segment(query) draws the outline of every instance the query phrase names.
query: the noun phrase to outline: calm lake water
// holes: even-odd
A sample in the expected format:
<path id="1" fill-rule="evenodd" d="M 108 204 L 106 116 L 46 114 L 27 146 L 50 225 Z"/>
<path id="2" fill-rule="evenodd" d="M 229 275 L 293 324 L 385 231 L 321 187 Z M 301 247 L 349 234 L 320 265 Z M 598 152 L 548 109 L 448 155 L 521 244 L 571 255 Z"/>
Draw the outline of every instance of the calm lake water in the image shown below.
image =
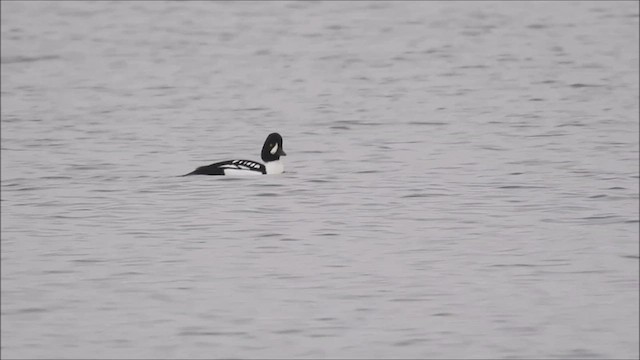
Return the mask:
<path id="1" fill-rule="evenodd" d="M 11 2 L 2 1 L 1 10 L 1 271 L 1 358 L 639 358 L 639 314 L 639 2 Z M 257 159 L 266 134 L 276 131 L 284 136 L 286 174 L 251 178 L 177 177 L 199 166 L 234 158 Z"/>

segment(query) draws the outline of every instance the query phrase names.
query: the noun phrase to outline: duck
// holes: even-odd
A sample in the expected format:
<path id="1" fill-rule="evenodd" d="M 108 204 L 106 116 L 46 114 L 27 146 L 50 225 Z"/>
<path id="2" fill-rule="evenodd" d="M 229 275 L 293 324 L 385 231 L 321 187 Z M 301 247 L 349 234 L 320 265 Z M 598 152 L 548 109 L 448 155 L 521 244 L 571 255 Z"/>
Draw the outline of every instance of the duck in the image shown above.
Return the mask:
<path id="1" fill-rule="evenodd" d="M 250 160 L 227 160 L 196 168 L 195 170 L 182 176 L 197 175 L 220 175 L 231 176 L 258 175 L 265 175 L 282 174 L 284 171 L 283 163 L 279 160 L 281 156 L 286 156 L 283 146 L 283 141 L 282 137 L 279 133 L 275 132 L 269 134 L 266 139 L 262 148 L 261 155 L 264 164 Z"/>

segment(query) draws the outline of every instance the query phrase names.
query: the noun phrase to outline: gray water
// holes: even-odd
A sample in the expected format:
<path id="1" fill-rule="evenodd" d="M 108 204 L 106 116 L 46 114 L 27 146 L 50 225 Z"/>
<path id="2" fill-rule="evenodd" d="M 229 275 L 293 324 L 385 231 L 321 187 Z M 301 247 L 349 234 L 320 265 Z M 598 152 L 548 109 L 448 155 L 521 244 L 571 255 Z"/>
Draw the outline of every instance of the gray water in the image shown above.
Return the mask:
<path id="1" fill-rule="evenodd" d="M 2 2 L 2 136 L 1 167 L 2 261 L 1 358 L 639 358 L 639 169 L 638 2 Z M 264 137 L 275 130 L 284 136 L 285 174 L 251 178 L 177 177 L 205 164 L 235 158 L 258 160 Z"/>

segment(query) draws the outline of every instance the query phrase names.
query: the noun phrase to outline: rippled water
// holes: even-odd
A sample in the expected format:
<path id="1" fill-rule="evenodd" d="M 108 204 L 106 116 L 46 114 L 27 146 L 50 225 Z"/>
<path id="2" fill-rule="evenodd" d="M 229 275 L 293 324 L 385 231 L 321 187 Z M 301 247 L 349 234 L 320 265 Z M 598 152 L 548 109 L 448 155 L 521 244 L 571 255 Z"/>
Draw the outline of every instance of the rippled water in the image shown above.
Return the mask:
<path id="1" fill-rule="evenodd" d="M 2 358 L 639 358 L 638 2 L 2 2 L 2 293 Z M 202 165 L 235 157 L 258 160 L 264 137 L 274 130 L 284 135 L 285 175 L 252 178 L 176 177 Z"/>

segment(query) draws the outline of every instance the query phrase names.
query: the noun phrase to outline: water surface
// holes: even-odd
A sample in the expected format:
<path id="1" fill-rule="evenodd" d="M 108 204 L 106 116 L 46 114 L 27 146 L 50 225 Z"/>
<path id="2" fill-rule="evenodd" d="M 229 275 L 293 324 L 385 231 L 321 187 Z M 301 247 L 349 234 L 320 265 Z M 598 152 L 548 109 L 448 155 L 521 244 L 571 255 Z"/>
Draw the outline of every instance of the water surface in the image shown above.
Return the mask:
<path id="1" fill-rule="evenodd" d="M 2 358 L 639 358 L 639 337 L 638 2 L 7 2 L 3 1 L 1 56 Z M 199 176 L 177 177 L 202 165 L 235 157 L 258 160 L 264 137 L 275 130 L 284 136 L 286 174 L 245 179 Z"/>

